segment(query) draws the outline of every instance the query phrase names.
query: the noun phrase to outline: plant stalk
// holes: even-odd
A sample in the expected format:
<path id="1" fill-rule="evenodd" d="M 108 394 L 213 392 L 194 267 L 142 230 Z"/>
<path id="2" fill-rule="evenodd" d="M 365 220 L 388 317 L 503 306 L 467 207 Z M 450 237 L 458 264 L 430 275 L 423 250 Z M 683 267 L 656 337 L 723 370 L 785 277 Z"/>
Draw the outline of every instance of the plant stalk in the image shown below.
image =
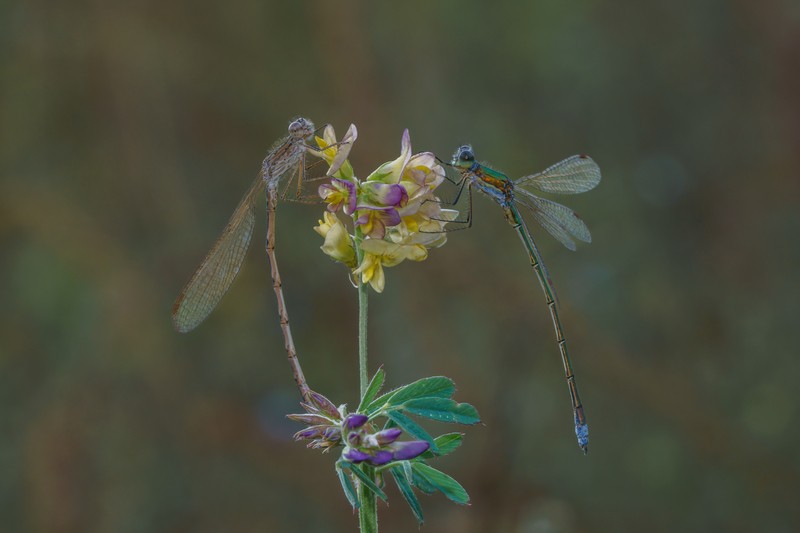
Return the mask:
<path id="1" fill-rule="evenodd" d="M 358 349 L 359 357 L 359 371 L 360 393 L 362 397 L 366 391 L 369 382 L 367 348 L 368 300 L 368 286 L 359 277 L 357 286 L 359 310 L 358 331 L 359 345 Z M 360 502 L 359 515 L 359 525 L 361 533 L 378 533 L 377 496 L 368 489 L 364 484 L 360 482 L 358 490 L 358 497 Z M 354 244 L 358 264 L 362 263 L 364 256 L 361 246 L 363 235 L 360 228 L 356 225 Z M 374 482 L 375 478 L 374 469 L 366 465 L 362 465 L 363 470 Z"/>
<path id="2" fill-rule="evenodd" d="M 358 294 L 359 315 L 358 322 L 358 332 L 359 344 L 358 348 L 359 358 L 359 373 L 360 393 L 363 397 L 369 383 L 367 348 L 368 301 L 368 285 L 363 282 L 359 277 L 357 286 Z M 364 253 L 361 248 L 361 243 L 363 240 L 363 235 L 360 228 L 356 226 L 355 237 L 355 248 L 358 264 L 362 264 Z"/>

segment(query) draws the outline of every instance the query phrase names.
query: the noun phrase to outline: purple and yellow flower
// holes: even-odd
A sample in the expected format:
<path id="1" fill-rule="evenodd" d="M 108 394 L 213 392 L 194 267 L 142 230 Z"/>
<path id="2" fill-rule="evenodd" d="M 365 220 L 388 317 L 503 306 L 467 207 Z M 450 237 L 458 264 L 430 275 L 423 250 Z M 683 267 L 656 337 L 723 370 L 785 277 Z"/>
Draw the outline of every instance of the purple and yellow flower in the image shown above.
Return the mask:
<path id="1" fill-rule="evenodd" d="M 371 238 L 381 239 L 385 236 L 386 227 L 395 226 L 401 222 L 401 218 L 397 210 L 408 202 L 408 196 L 404 188 L 398 184 L 390 184 L 378 182 L 364 182 L 360 188 L 355 225 L 360 226 L 363 234 Z"/>
<path id="2" fill-rule="evenodd" d="M 361 226 L 363 234 L 373 239 L 382 239 L 385 235 L 387 226 L 395 226 L 401 222 L 401 218 L 396 209 L 389 207 L 370 207 L 359 210 L 359 216 L 355 222 L 356 226 Z"/>
<path id="3" fill-rule="evenodd" d="M 351 237 L 338 221 L 326 215 L 325 220 L 315 230 L 326 239 L 323 249 L 329 256 L 348 265 L 362 283 L 369 283 L 374 290 L 381 293 L 385 286 L 384 267 L 394 266 L 405 260 L 423 261 L 427 256 L 427 249 L 440 246 L 446 242 L 445 225 L 456 218 L 457 211 L 443 209 L 433 191 L 445 180 L 444 169 L 431 152 L 413 154 L 408 130 L 404 130 L 401 141 L 401 152 L 398 158 L 381 165 L 363 181 L 356 178 L 349 164 L 342 163 L 331 181 L 319 187 L 319 193 L 332 213 L 340 210 L 353 217 L 355 238 Z M 331 127 L 326 127 L 323 137 L 316 140 L 322 149 L 316 153 L 331 165 L 337 164 L 339 153 L 335 135 Z M 355 128 L 351 127 L 344 139 L 355 140 Z M 358 255 L 355 250 L 357 242 L 363 254 Z M 361 257 L 357 265 L 355 257 Z"/>
<path id="4" fill-rule="evenodd" d="M 362 208 L 401 207 L 407 204 L 408 200 L 408 193 L 402 185 L 368 181 L 364 183 L 359 187 L 358 202 L 357 208 Z"/>
<path id="5" fill-rule="evenodd" d="M 356 208 L 357 202 L 357 193 L 356 184 L 352 181 L 337 178 L 333 178 L 330 182 L 320 185 L 318 192 L 319 196 L 328 204 L 328 211 L 335 212 L 343 207 L 344 214 L 352 215 Z"/>
<path id="6" fill-rule="evenodd" d="M 401 175 L 400 183 L 406 188 L 411 198 L 421 197 L 431 192 L 443 182 L 445 175 L 444 168 L 437 162 L 434 154 L 430 152 L 423 152 L 413 156 L 409 160 Z"/>

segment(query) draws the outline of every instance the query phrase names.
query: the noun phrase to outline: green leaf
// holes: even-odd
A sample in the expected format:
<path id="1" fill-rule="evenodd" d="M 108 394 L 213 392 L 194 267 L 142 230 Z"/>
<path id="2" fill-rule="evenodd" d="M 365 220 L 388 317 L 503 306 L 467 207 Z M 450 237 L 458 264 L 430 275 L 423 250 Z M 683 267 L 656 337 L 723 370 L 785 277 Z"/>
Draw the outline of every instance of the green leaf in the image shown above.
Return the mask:
<path id="1" fill-rule="evenodd" d="M 415 438 L 427 441 L 430 445 L 430 449 L 437 453 L 438 449 L 434 440 L 428 432 L 418 424 L 408 417 L 397 411 L 392 411 L 385 414 L 388 418 L 407 433 Z"/>
<path id="2" fill-rule="evenodd" d="M 426 397 L 422 398 L 409 399 L 400 406 L 405 412 L 427 418 L 444 422 L 464 424 L 469 425 L 478 423 L 480 420 L 477 410 L 471 405 L 467 403 L 459 403 L 451 399 L 435 397 Z"/>
<path id="3" fill-rule="evenodd" d="M 438 436 L 434 440 L 438 449 L 438 453 L 434 454 L 430 449 L 420 456 L 422 459 L 430 459 L 436 456 L 443 456 L 451 453 L 461 445 L 463 438 L 463 433 L 449 433 Z"/>
<path id="4" fill-rule="evenodd" d="M 363 409 L 371 403 L 383 386 L 385 379 L 385 371 L 380 367 L 370 382 L 362 398 L 358 407 L 357 412 L 364 412 Z"/>
<path id="5" fill-rule="evenodd" d="M 469 496 L 463 487 L 454 479 L 448 475 L 421 462 L 412 462 L 412 468 L 416 474 L 438 490 L 451 500 L 460 504 L 469 504 Z"/>
<path id="6" fill-rule="evenodd" d="M 373 480 L 356 465 L 347 461 L 341 461 L 340 463 L 344 468 L 348 468 L 362 482 L 364 486 L 370 490 L 383 500 L 387 502 L 387 497 L 383 491 L 377 486 Z"/>
<path id="7" fill-rule="evenodd" d="M 415 471 L 414 470 L 412 476 L 413 478 L 412 485 L 416 487 L 426 494 L 431 494 L 435 493 L 438 489 L 424 478 Z M 413 470 L 413 464 L 412 467 Z"/>
<path id="8" fill-rule="evenodd" d="M 391 406 L 400 404 L 409 399 L 421 397 L 436 397 L 449 398 L 455 393 L 455 387 L 453 382 L 449 378 L 441 376 L 435 376 L 433 377 L 423 378 L 415 382 L 400 387 L 382 395 L 371 403 L 367 409 L 367 413 L 371 413 L 387 404 Z"/>
<path id="9" fill-rule="evenodd" d="M 402 469 L 406 479 L 409 483 L 413 483 L 413 472 L 410 461 L 405 460 L 401 462 Z"/>
<path id="10" fill-rule="evenodd" d="M 341 467 L 337 463 L 336 471 L 340 481 L 344 493 L 347 499 L 353 508 L 357 510 L 360 506 L 354 486 L 349 476 L 345 473 Z"/>
<path id="11" fill-rule="evenodd" d="M 419 502 L 411 486 L 405 477 L 401 468 L 397 467 L 393 467 L 390 471 L 401 493 L 410 507 L 416 518 L 419 525 L 422 525 L 424 521 L 422 510 Z"/>

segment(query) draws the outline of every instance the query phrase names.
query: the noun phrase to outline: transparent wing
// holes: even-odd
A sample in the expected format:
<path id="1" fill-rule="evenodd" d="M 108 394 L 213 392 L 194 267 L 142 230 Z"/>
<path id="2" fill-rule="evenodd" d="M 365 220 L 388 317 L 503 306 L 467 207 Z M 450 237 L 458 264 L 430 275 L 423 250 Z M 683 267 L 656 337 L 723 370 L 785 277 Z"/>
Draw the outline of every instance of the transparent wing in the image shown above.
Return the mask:
<path id="1" fill-rule="evenodd" d="M 585 192 L 595 187 L 601 180 L 600 168 L 588 155 L 575 155 L 553 165 L 540 173 L 523 177 L 515 181 L 515 186 L 525 188 L 534 187 L 544 192 L 560 194 L 575 194 Z"/>
<path id="2" fill-rule="evenodd" d="M 574 251 L 576 247 L 571 237 L 587 243 L 591 242 L 591 234 L 588 228 L 581 218 L 573 211 L 565 206 L 536 196 L 524 190 L 517 190 L 518 195 L 517 202 L 529 208 L 537 222 L 567 248 Z"/>
<path id="3" fill-rule="evenodd" d="M 181 292 L 173 305 L 172 316 L 174 326 L 177 331 L 184 333 L 190 331 L 200 324 L 213 310 L 227 291 L 238 273 L 250 243 L 255 223 L 254 205 L 258 195 L 264 187 L 264 178 L 260 173 L 237 207 L 223 232 Z"/>

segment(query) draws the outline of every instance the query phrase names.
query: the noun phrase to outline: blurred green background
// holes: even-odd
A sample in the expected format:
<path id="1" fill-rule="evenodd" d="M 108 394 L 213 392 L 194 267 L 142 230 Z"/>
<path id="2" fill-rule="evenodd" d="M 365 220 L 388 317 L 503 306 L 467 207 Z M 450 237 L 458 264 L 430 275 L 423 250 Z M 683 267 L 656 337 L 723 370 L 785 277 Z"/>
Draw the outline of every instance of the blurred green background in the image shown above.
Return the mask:
<path id="1" fill-rule="evenodd" d="M 564 199 L 591 227 L 595 242 L 572 253 L 533 227 L 560 294 L 564 321 L 591 430 L 591 454 L 582 456 L 573 436 L 569 400 L 546 306 L 518 239 L 491 201 L 476 197 L 474 228 L 454 234 L 423 263 L 405 263 L 387 271 L 387 291 L 371 298 L 370 349 L 372 370 L 383 364 L 392 387 L 434 373 L 451 376 L 459 386 L 456 398 L 476 405 L 486 425 L 468 428 L 463 449 L 437 463 L 468 489 L 473 505 L 461 508 L 439 496 L 423 497 L 427 531 L 795 531 L 800 528 L 797 388 L 800 245 L 800 3 L 789 1 L 492 2 L 325 2 L 245 2 L 3 2 L 0 6 L 0 274 L 0 531 L 68 531 L 354 531 L 357 525 L 333 475 L 333 460 L 291 441 L 298 398 L 285 357 L 259 224 L 252 248 L 237 282 L 211 318 L 188 336 L 173 332 L 169 316 L 173 299 L 218 235 L 271 145 L 294 115 L 334 124 L 341 135 L 351 121 L 361 133 L 350 157 L 359 176 L 398 156 L 402 130 L 409 127 L 414 148 L 448 157 L 459 143 L 472 142 L 479 157 L 517 178 L 576 153 L 590 153 L 603 169 L 603 181 L 596 191 Z M 322 206 L 283 203 L 278 218 L 278 253 L 297 347 L 310 384 L 336 401 L 357 404 L 356 297 L 343 268 L 322 255 L 313 230 Z M 414 519 L 392 485 L 389 508 L 380 507 L 383 532 L 415 531 Z"/>

